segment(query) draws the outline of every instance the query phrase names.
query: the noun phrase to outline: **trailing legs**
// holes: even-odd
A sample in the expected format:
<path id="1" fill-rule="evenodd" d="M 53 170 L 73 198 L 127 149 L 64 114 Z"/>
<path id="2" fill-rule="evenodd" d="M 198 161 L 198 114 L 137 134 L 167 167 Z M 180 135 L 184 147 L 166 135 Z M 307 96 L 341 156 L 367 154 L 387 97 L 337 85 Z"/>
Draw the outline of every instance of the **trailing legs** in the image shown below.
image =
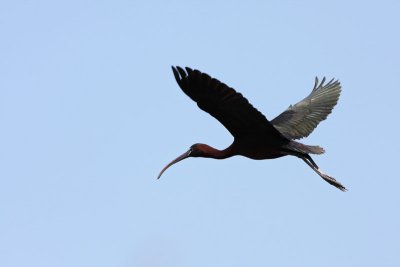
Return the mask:
<path id="1" fill-rule="evenodd" d="M 342 191 L 347 191 L 347 189 L 340 183 L 333 178 L 326 174 L 321 171 L 318 166 L 308 154 L 302 154 L 300 155 L 296 155 L 299 157 L 305 162 L 322 178 L 327 182 L 332 185 L 336 187 Z"/>

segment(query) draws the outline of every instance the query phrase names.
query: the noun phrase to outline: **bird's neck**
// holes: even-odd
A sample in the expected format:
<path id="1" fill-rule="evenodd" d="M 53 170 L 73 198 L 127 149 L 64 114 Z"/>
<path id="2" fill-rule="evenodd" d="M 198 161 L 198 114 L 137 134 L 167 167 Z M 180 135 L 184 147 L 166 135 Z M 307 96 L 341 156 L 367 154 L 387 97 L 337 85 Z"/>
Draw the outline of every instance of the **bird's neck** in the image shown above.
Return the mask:
<path id="1" fill-rule="evenodd" d="M 225 159 L 230 157 L 233 156 L 232 146 L 230 146 L 227 148 L 223 150 L 219 150 L 210 146 L 206 145 L 203 145 L 201 149 L 202 149 L 203 153 L 203 157 L 209 158 L 220 159 Z"/>

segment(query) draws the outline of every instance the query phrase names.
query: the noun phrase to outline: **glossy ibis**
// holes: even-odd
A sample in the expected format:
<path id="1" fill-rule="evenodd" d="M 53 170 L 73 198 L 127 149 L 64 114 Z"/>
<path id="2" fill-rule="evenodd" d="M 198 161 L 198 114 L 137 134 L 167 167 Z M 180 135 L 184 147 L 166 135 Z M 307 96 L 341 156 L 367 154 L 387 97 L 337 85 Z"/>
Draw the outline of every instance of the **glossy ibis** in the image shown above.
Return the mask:
<path id="1" fill-rule="evenodd" d="M 188 151 L 175 159 L 163 168 L 158 176 L 158 179 L 168 167 L 188 157 L 201 157 L 219 159 L 223 159 L 238 155 L 258 160 L 265 159 L 271 159 L 289 155 L 298 157 L 306 163 L 321 177 L 327 182 L 341 190 L 346 191 L 345 187 L 333 178 L 322 172 L 309 154 L 324 154 L 324 149 L 318 146 L 306 145 L 293 140 L 306 137 L 315 129 L 319 122 L 326 119 L 337 102 L 341 91 L 341 84 L 333 79 L 325 84 L 325 78 L 319 83 L 316 77 L 313 90 L 308 96 L 296 104 L 290 106 L 278 116 L 270 121 L 260 112 L 249 103 L 247 99 L 230 87 L 205 73 L 190 68 L 172 67 L 173 73 L 178 84 L 185 94 L 197 103 L 198 107 L 217 119 L 235 137 L 233 142 L 227 149 L 219 150 L 205 144 L 193 144 Z"/>

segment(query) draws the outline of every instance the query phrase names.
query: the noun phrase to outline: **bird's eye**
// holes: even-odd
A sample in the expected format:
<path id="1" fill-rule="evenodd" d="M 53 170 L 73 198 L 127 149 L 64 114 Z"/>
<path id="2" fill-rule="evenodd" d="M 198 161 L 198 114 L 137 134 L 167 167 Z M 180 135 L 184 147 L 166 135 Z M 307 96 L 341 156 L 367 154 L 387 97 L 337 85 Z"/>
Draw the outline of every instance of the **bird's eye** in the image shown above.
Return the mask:
<path id="1" fill-rule="evenodd" d="M 194 145 L 193 147 L 192 145 L 189 149 L 189 155 L 192 155 L 194 153 L 195 149 Z"/>

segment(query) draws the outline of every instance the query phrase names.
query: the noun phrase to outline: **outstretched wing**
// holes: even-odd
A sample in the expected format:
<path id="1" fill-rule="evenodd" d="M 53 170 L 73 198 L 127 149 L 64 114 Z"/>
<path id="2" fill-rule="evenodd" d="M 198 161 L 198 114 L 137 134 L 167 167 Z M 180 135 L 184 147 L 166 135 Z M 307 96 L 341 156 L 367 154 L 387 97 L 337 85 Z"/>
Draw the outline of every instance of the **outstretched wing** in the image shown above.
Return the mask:
<path id="1" fill-rule="evenodd" d="M 325 120 L 337 103 L 341 92 L 341 86 L 339 81 L 333 79 L 324 86 L 325 76 L 319 85 L 318 82 L 318 78 L 315 79 L 315 84 L 311 94 L 301 101 L 294 105 L 290 105 L 285 111 L 271 121 L 271 122 L 287 139 L 299 139 L 308 136 L 317 126 L 321 121 Z"/>
<path id="2" fill-rule="evenodd" d="M 185 94 L 189 96 L 192 100 L 196 102 L 200 109 L 205 111 L 222 123 L 231 134 L 235 137 L 241 137 L 247 135 L 262 135 L 266 137 L 279 137 L 284 138 L 271 124 L 264 115 L 252 106 L 242 95 L 218 80 L 210 77 L 210 76 L 197 70 L 192 70 L 186 66 L 185 70 L 179 67 L 172 67 L 175 78 L 178 84 Z"/>

